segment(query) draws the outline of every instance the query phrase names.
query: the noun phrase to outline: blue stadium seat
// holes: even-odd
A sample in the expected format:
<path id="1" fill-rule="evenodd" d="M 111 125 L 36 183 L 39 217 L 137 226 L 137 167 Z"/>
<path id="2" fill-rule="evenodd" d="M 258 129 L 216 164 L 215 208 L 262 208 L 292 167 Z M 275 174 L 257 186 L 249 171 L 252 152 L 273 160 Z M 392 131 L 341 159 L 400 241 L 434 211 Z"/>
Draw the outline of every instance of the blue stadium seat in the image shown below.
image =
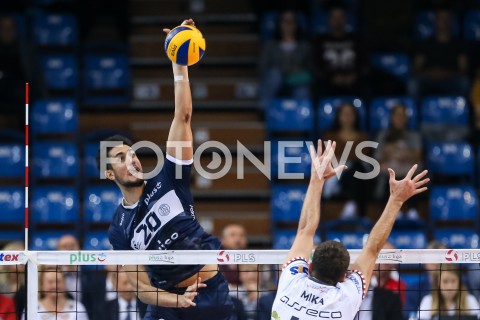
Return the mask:
<path id="1" fill-rule="evenodd" d="M 76 145 L 74 144 L 63 142 L 36 142 L 33 147 L 34 159 L 33 167 L 36 177 L 47 178 L 76 178 L 79 174 L 79 154 Z"/>
<path id="2" fill-rule="evenodd" d="M 100 171 L 98 170 L 96 156 L 98 152 L 99 148 L 99 143 L 95 143 L 94 142 L 90 143 L 87 143 L 84 147 L 84 175 L 88 178 L 99 178 Z M 101 172 L 103 178 L 104 176 L 103 171 L 102 173 Z"/>
<path id="3" fill-rule="evenodd" d="M 25 238 L 24 230 L 11 230 L 10 226 L 9 229 L 10 230 L 3 230 L 5 229 L 0 230 L 0 241 L 5 242 L 9 242 L 13 241 L 22 240 Z"/>
<path id="4" fill-rule="evenodd" d="M 289 250 L 294 242 L 297 230 L 275 230 L 273 234 L 274 239 L 273 240 L 273 249 L 280 250 Z M 314 237 L 314 243 L 320 243 L 321 239 L 317 234 Z"/>
<path id="5" fill-rule="evenodd" d="M 34 134 L 53 134 L 62 133 L 60 134 L 77 133 L 79 122 L 78 110 L 75 101 L 68 99 L 64 99 L 60 100 L 37 100 L 34 104 L 32 110 L 32 118 L 31 129 Z"/>
<path id="6" fill-rule="evenodd" d="M 17 178 L 24 177 L 25 173 L 25 146 L 20 144 L 6 143 L 8 144 L 0 143 L 0 177 L 9 178 Z"/>
<path id="7" fill-rule="evenodd" d="M 328 231 L 326 235 L 327 240 L 334 240 L 342 242 L 347 249 L 363 249 L 363 244 L 364 238 L 367 234 L 365 232 L 351 231 Z"/>
<path id="8" fill-rule="evenodd" d="M 35 45 L 48 46 L 73 46 L 77 44 L 78 40 L 78 34 L 76 18 L 72 15 L 58 15 L 50 14 L 46 15 L 38 14 L 34 16 L 33 25 L 33 36 Z"/>
<path id="9" fill-rule="evenodd" d="M 417 39 L 426 39 L 432 37 L 435 33 L 435 13 L 432 11 L 421 11 L 416 14 L 415 29 L 415 35 Z M 458 36 L 459 32 L 459 23 L 457 17 L 452 13 L 451 29 L 453 36 Z"/>
<path id="10" fill-rule="evenodd" d="M 0 186 L 0 208 L 2 208 L 2 211 L 0 215 L 0 223 L 24 223 L 25 190 L 23 187 L 15 186 L 10 187 L 6 186 Z"/>
<path id="11" fill-rule="evenodd" d="M 422 249 L 426 248 L 427 244 L 427 239 L 425 233 L 421 231 L 393 231 L 390 235 L 389 240 L 396 248 L 401 249 Z"/>
<path id="12" fill-rule="evenodd" d="M 390 117 L 391 109 L 395 106 L 399 104 L 404 105 L 406 108 L 407 114 L 409 118 L 408 123 L 408 127 L 411 129 L 417 129 L 417 113 L 416 106 L 412 98 L 404 97 L 379 97 L 372 100 L 370 107 L 370 130 L 374 132 L 379 130 L 388 128 L 390 123 Z"/>
<path id="13" fill-rule="evenodd" d="M 77 189 L 73 187 L 63 186 L 34 186 L 32 193 L 32 203 L 31 218 L 32 222 L 45 224 L 52 223 L 77 223 L 79 220 L 79 201 Z"/>
<path id="14" fill-rule="evenodd" d="M 407 290 L 413 286 L 419 286 L 419 282 L 423 276 L 424 275 L 420 276 L 422 275 L 418 273 L 400 273 L 400 279 L 404 281 L 407 285 Z M 418 291 L 414 293 L 414 294 L 418 294 Z M 408 294 L 408 290 L 407 293 L 405 294 Z"/>
<path id="15" fill-rule="evenodd" d="M 462 141 L 468 138 L 469 132 L 469 110 L 465 98 L 458 96 L 431 96 L 423 99 L 421 105 L 421 130 L 423 138 L 427 141 Z"/>
<path id="16" fill-rule="evenodd" d="M 430 203 L 430 220 L 433 224 L 438 221 L 449 221 L 453 222 L 457 221 L 474 221 L 476 225 L 479 219 L 478 214 L 478 198 L 475 189 L 469 186 L 435 186 L 431 188 L 429 205 Z"/>
<path id="17" fill-rule="evenodd" d="M 317 123 L 319 127 L 322 132 L 326 131 L 331 128 L 335 117 L 336 112 L 339 106 L 344 103 L 350 103 L 354 105 L 357 109 L 360 119 L 360 127 L 362 130 L 366 130 L 366 109 L 365 105 L 361 99 L 350 97 L 344 96 L 346 97 L 331 97 L 322 99 L 319 101 L 317 114 L 318 118 Z"/>
<path id="18" fill-rule="evenodd" d="M 474 151 L 469 143 L 432 143 L 428 145 L 427 158 L 427 167 L 431 173 L 439 174 L 448 176 L 461 175 L 469 176 L 473 180 L 475 168 L 474 157 Z"/>
<path id="19" fill-rule="evenodd" d="M 117 208 L 117 207 L 121 202 L 122 194 L 117 186 L 112 185 L 110 186 L 88 186 L 85 191 L 84 196 L 84 219 L 87 224 L 96 223 L 110 223 Z"/>
<path id="20" fill-rule="evenodd" d="M 30 250 L 57 250 L 58 241 L 62 236 L 66 234 L 65 231 L 35 231 L 30 233 Z M 71 234 L 71 232 L 68 233 Z"/>
<path id="21" fill-rule="evenodd" d="M 78 77 L 79 77 L 78 70 L 77 61 L 74 55 L 66 54 L 50 54 L 41 56 L 41 65 L 45 80 L 45 84 L 48 89 L 61 90 L 75 90 L 79 84 Z"/>
<path id="22" fill-rule="evenodd" d="M 313 129 L 313 111 L 311 102 L 308 100 L 276 99 L 269 104 L 267 112 L 267 128 L 269 132 L 304 132 L 311 133 Z"/>
<path id="23" fill-rule="evenodd" d="M 109 241 L 107 232 L 101 232 L 95 231 L 97 232 L 89 232 L 86 234 L 83 249 L 86 250 L 96 250 L 100 251 L 105 250 L 111 250 L 111 246 Z"/>
<path id="24" fill-rule="evenodd" d="M 271 141 L 271 147 L 272 155 L 271 159 L 272 177 L 277 179 L 279 172 L 279 165 L 284 168 L 284 173 L 290 174 L 293 173 L 303 173 L 305 177 L 309 177 L 311 173 L 311 158 L 305 141 L 290 141 L 283 140 L 279 141 Z M 300 163 L 290 163 L 290 161 L 300 161 Z M 284 148 L 280 154 L 280 147 Z"/>
<path id="25" fill-rule="evenodd" d="M 431 96 L 423 99 L 421 107 L 422 115 L 422 123 L 437 124 L 447 124 L 468 126 L 469 116 L 468 106 L 465 98 L 458 96 Z"/>
<path id="26" fill-rule="evenodd" d="M 324 34 L 329 32 L 330 30 L 328 12 L 317 10 L 315 10 L 312 15 L 311 20 L 311 29 L 313 34 Z M 351 14 L 352 13 L 347 13 L 347 17 L 346 32 L 356 32 L 356 20 L 355 15 Z"/>
<path id="27" fill-rule="evenodd" d="M 84 56 L 84 95 L 85 103 L 90 104 L 105 104 L 109 105 L 124 104 L 129 101 L 131 79 L 128 59 L 126 55 L 117 54 L 115 55 L 100 55 L 93 54 Z"/>
<path id="28" fill-rule="evenodd" d="M 479 41 L 480 39 L 480 11 L 468 11 L 464 19 L 464 36 L 466 40 L 475 41 Z"/>
<path id="29" fill-rule="evenodd" d="M 378 54 L 373 54 L 371 62 L 373 67 L 384 71 L 390 74 L 395 76 L 400 79 L 406 81 L 410 77 L 411 67 L 411 63 L 410 59 L 407 54 L 399 53 L 389 53 L 391 54 L 383 53 L 376 53 Z"/>
<path id="30" fill-rule="evenodd" d="M 272 221 L 276 222 L 285 221 L 298 221 L 306 192 L 308 186 L 302 185 L 273 185 L 272 190 L 272 202 L 271 206 L 272 214 Z"/>
<path id="31" fill-rule="evenodd" d="M 475 229 L 455 229 L 449 228 L 444 230 L 440 229 L 434 230 L 434 239 L 442 242 L 450 248 L 457 249 L 479 249 L 479 236 Z"/>

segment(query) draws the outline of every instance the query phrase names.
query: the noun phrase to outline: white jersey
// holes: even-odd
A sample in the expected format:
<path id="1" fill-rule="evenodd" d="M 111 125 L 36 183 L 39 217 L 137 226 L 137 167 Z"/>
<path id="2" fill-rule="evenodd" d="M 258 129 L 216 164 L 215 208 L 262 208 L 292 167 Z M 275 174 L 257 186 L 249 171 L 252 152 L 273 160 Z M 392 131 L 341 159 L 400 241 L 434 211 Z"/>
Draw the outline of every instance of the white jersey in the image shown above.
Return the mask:
<path id="1" fill-rule="evenodd" d="M 354 271 L 348 276 L 344 282 L 339 283 L 335 286 L 323 284 L 317 280 L 309 276 L 309 265 L 304 257 L 298 257 L 293 259 L 285 264 L 280 278 L 276 297 L 272 309 L 271 320 L 288 320 L 333 319 L 352 320 L 358 311 L 365 294 L 366 283 L 362 273 L 358 271 Z"/>

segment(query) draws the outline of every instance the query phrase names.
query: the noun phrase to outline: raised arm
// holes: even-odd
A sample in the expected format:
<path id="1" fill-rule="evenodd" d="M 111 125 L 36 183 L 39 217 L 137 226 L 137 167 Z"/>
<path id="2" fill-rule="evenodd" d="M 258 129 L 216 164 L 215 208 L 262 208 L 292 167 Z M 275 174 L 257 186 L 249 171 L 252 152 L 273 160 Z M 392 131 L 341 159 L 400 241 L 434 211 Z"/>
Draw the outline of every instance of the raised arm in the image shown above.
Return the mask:
<path id="1" fill-rule="evenodd" d="M 307 258 L 310 256 L 314 244 L 313 242 L 316 230 L 320 220 L 320 204 L 323 187 L 325 180 L 333 176 L 338 172 L 347 167 L 339 166 L 334 170 L 331 164 L 331 160 L 334 154 L 336 143 L 329 140 L 324 153 L 322 155 L 322 149 L 321 140 L 319 140 L 317 153 L 316 154 L 313 146 L 309 149 L 312 160 L 311 178 L 302 208 L 296 236 L 286 260 L 287 262 L 294 258 L 299 256 Z"/>
<path id="2" fill-rule="evenodd" d="M 165 307 L 170 307 L 187 308 L 192 306 L 196 306 L 194 299 L 198 294 L 198 288 L 203 288 L 207 285 L 201 282 L 201 278 L 194 284 L 188 287 L 183 295 L 178 295 L 161 290 L 150 285 L 150 283 L 147 272 L 144 266 L 127 265 L 122 267 L 126 273 L 128 278 L 138 297 L 143 303 L 153 305 Z"/>
<path id="3" fill-rule="evenodd" d="M 373 228 L 363 249 L 356 261 L 350 268 L 361 271 L 364 275 L 366 280 L 366 291 L 369 285 L 378 254 L 387 240 L 399 212 L 404 202 L 413 196 L 426 191 L 428 187 L 422 187 L 429 182 L 429 178 L 423 178 L 427 175 L 427 170 L 425 170 L 413 178 L 417 165 L 414 165 L 409 171 L 406 177 L 400 181 L 395 180 L 395 173 L 392 169 L 388 169 L 390 176 L 390 196 L 383 212 L 379 219 Z"/>
<path id="4" fill-rule="evenodd" d="M 193 159 L 193 137 L 191 128 L 192 106 L 192 101 L 188 73 L 188 67 L 172 63 L 172 65 L 174 80 L 175 109 L 174 116 L 170 129 L 167 142 L 167 154 L 179 160 L 189 160 Z M 182 25 L 194 25 L 193 19 L 188 19 L 183 22 Z M 170 29 L 162 29 L 166 33 L 170 32 Z M 178 148 L 178 153 L 175 149 Z"/>

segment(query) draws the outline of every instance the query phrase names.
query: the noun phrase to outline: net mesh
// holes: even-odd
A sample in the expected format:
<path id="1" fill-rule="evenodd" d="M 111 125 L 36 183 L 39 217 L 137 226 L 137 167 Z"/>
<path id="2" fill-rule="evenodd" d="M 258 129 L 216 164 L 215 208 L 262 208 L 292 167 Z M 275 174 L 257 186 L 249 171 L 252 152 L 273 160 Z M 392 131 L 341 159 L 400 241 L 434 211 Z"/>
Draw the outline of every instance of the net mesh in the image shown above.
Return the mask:
<path id="1" fill-rule="evenodd" d="M 229 283 L 229 294 L 233 299 L 239 319 L 256 320 L 271 319 L 271 309 L 287 251 L 279 250 L 261 250 L 233 251 L 179 251 L 175 252 L 115 251 L 85 251 L 3 252 L 0 261 L 0 319 L 98 319 L 112 319 L 127 320 L 143 319 L 147 306 L 138 299 L 147 294 L 159 301 L 163 301 L 163 293 L 155 289 L 144 289 L 140 286 L 134 287 L 130 284 L 129 275 L 135 278 L 149 277 L 144 271 L 138 271 L 136 266 L 155 265 L 219 265 L 220 271 Z M 480 316 L 479 298 L 480 294 L 480 250 L 401 250 L 382 250 L 379 256 L 369 290 L 356 319 L 368 320 L 386 317 L 401 319 L 474 319 Z M 169 291 L 182 295 L 187 288 L 180 286 Z M 360 250 L 350 250 L 352 262 L 358 255 Z M 28 260 L 28 281 L 25 281 L 25 264 Z M 180 299 L 172 302 L 182 308 Z"/>

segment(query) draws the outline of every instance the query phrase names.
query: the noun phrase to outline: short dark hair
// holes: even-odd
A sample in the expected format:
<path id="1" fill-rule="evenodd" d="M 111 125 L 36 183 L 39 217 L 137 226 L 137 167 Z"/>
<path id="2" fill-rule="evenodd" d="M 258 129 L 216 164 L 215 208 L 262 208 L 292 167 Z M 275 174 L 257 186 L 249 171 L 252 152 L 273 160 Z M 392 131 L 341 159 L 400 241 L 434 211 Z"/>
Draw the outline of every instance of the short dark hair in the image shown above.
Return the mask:
<path id="1" fill-rule="evenodd" d="M 123 145 L 132 146 L 133 142 L 128 138 L 124 136 L 120 135 L 114 135 L 100 141 L 121 141 Z M 97 167 L 100 171 L 100 147 L 99 149 L 96 156 L 97 166 Z M 111 147 L 107 147 L 106 153 L 108 157 L 110 152 L 112 148 Z M 111 170 L 112 168 L 110 163 L 107 163 L 107 170 Z"/>
<path id="2" fill-rule="evenodd" d="M 312 261 L 312 276 L 328 284 L 333 285 L 337 284 L 348 270 L 348 268 L 350 261 L 350 257 L 349 253 L 343 244 L 337 241 L 326 241 L 322 243 L 315 249 Z"/>
<path id="3" fill-rule="evenodd" d="M 351 108 L 354 112 L 355 116 L 354 129 L 358 131 L 360 131 L 360 122 L 359 113 L 356 107 L 351 103 L 347 102 L 342 102 L 335 111 L 335 114 L 333 122 L 330 131 L 335 132 L 336 132 L 340 131 L 341 127 L 340 120 L 340 115 L 341 111 L 345 108 Z"/>

